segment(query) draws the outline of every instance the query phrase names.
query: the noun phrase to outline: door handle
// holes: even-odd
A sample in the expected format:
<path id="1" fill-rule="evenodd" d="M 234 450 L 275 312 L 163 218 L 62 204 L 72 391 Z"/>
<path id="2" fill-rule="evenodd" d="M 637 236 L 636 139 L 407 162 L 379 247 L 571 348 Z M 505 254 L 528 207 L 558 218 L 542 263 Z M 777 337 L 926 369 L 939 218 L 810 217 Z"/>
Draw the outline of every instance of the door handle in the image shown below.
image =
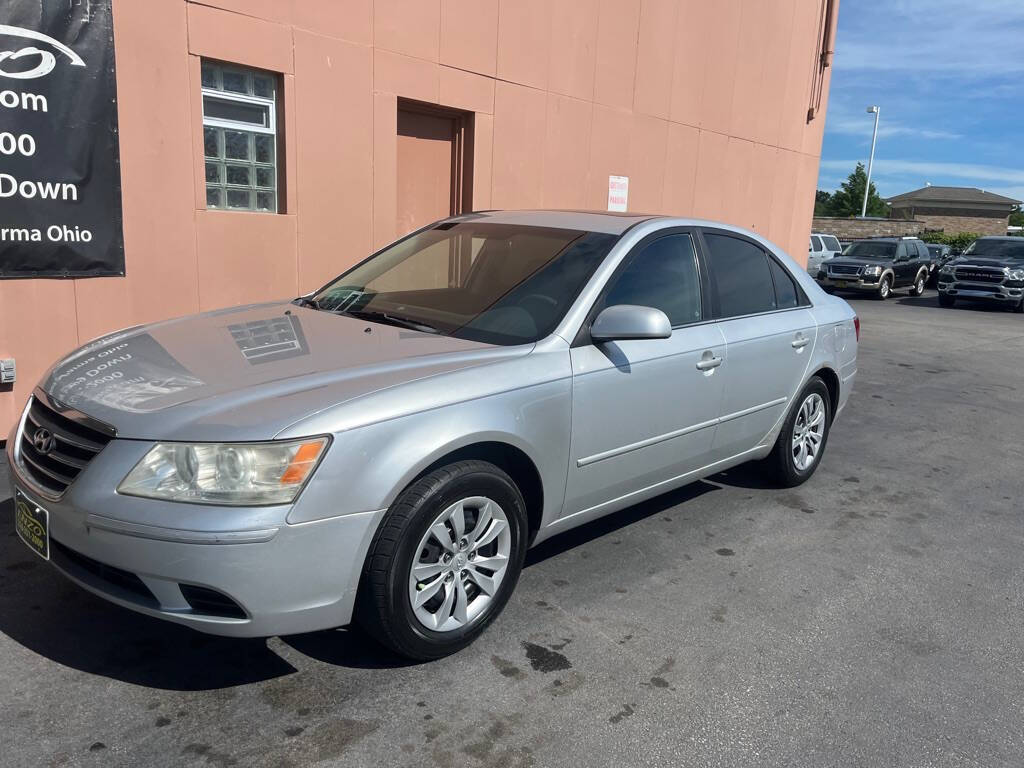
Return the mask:
<path id="1" fill-rule="evenodd" d="M 800 334 L 791 342 L 791 346 L 795 349 L 799 350 L 806 346 L 810 343 L 810 339 L 802 334 Z"/>
<path id="2" fill-rule="evenodd" d="M 712 351 L 705 351 L 700 361 L 696 364 L 696 368 L 701 371 L 704 372 L 710 371 L 720 366 L 723 362 L 723 357 L 714 357 Z"/>

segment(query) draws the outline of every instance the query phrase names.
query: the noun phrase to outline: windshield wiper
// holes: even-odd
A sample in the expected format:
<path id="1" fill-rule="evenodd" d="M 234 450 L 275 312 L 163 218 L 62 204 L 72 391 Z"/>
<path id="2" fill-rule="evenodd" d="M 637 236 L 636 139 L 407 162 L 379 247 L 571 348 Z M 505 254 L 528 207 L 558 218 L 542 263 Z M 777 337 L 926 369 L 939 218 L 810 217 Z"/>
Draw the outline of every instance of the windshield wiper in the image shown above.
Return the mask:
<path id="1" fill-rule="evenodd" d="M 393 315 L 377 310 L 359 309 L 361 310 L 344 309 L 346 310 L 336 310 L 335 314 L 341 314 L 367 320 L 381 322 L 422 332 L 437 334 L 443 333 L 437 328 L 425 323 Z"/>

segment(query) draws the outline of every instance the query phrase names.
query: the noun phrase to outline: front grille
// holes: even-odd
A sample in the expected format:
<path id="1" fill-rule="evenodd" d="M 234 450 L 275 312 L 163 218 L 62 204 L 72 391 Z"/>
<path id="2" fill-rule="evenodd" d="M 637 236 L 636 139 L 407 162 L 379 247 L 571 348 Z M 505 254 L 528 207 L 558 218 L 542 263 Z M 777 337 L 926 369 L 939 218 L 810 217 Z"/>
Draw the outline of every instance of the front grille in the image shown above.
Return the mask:
<path id="1" fill-rule="evenodd" d="M 210 588 L 195 585 L 179 584 L 182 595 L 195 613 L 204 615 L 227 618 L 246 618 L 245 612 L 240 605 L 226 595 Z"/>
<path id="2" fill-rule="evenodd" d="M 962 291 L 968 291 L 978 293 L 989 293 L 995 295 L 1000 295 L 1002 292 L 999 285 L 985 284 L 975 284 L 966 286 L 960 285 L 954 287 Z"/>
<path id="3" fill-rule="evenodd" d="M 858 275 L 860 272 L 860 267 L 853 265 L 829 265 L 828 270 L 829 273 L 835 275 Z"/>
<path id="4" fill-rule="evenodd" d="M 97 587 L 112 587 L 130 594 L 147 606 L 157 608 L 158 604 L 153 594 L 136 574 L 102 563 L 82 554 L 51 538 L 50 542 L 53 555 L 58 564 L 73 572 L 78 571 L 78 575 L 81 579 L 83 571 L 87 581 L 90 575 L 93 581 L 101 582 Z"/>
<path id="5" fill-rule="evenodd" d="M 40 489 L 51 496 L 57 497 L 61 495 L 95 456 L 102 450 L 113 437 L 113 430 L 100 429 L 100 425 L 92 426 L 83 418 L 73 419 L 50 407 L 33 395 L 18 444 L 18 457 L 21 468 Z M 36 446 L 35 439 L 43 429 L 53 437 L 52 446 L 46 453 Z"/>
<path id="6" fill-rule="evenodd" d="M 958 281 L 978 282 L 987 283 L 1002 283 L 1006 276 L 1002 269 L 971 267 L 959 267 L 955 269 L 955 276 Z"/>

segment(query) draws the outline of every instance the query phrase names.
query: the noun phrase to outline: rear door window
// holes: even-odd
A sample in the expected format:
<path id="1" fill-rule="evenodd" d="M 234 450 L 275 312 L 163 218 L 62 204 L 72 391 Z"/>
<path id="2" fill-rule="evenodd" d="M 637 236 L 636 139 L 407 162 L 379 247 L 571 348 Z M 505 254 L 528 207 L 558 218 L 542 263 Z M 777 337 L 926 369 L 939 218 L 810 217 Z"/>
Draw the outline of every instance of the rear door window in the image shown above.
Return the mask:
<path id="1" fill-rule="evenodd" d="M 835 252 L 841 251 L 841 248 L 838 240 L 834 237 L 829 236 L 822 239 L 826 246 L 828 250 Z"/>
<path id="2" fill-rule="evenodd" d="M 792 276 L 774 259 L 769 256 L 768 260 L 774 284 L 776 301 L 776 308 L 781 309 L 788 309 L 797 307 L 800 302 L 800 295 Z"/>
<path id="3" fill-rule="evenodd" d="M 721 318 L 735 317 L 776 310 L 775 290 L 768 257 L 763 250 L 749 241 L 726 235 L 705 233 L 704 238 L 709 250 L 709 269 L 716 288 Z"/>

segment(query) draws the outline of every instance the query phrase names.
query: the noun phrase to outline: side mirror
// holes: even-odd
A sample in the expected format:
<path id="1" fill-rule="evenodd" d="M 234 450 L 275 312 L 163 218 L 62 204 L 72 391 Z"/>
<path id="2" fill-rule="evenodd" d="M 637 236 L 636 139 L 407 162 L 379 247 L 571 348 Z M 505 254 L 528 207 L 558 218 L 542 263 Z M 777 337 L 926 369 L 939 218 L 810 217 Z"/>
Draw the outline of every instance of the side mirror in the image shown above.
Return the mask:
<path id="1" fill-rule="evenodd" d="M 672 333 L 671 323 L 665 313 L 655 308 L 632 305 L 617 305 L 608 307 L 601 311 L 593 323 L 590 332 L 592 340 L 599 343 L 620 340 L 653 339 L 662 339 L 671 337 Z"/>

